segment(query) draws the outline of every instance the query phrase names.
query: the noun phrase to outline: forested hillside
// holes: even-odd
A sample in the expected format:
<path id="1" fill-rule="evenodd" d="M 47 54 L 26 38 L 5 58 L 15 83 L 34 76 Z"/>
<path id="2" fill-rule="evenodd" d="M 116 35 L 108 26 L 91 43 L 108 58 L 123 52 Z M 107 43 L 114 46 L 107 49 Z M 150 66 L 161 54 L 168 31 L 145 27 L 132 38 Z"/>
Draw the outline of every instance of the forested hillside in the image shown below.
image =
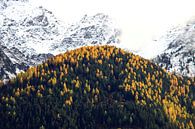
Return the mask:
<path id="1" fill-rule="evenodd" d="M 162 129 L 181 128 L 194 129 L 195 123 L 195 78 L 186 78 L 170 74 L 153 63 L 138 56 L 115 47 L 111 46 L 92 46 L 79 48 L 51 58 L 39 66 L 30 68 L 24 73 L 19 74 L 16 78 L 12 80 L 6 85 L 2 83 L 0 85 L 0 126 L 1 129 L 62 129 L 107 129 L 111 128 L 146 129 L 153 129 L 164 128 Z"/>

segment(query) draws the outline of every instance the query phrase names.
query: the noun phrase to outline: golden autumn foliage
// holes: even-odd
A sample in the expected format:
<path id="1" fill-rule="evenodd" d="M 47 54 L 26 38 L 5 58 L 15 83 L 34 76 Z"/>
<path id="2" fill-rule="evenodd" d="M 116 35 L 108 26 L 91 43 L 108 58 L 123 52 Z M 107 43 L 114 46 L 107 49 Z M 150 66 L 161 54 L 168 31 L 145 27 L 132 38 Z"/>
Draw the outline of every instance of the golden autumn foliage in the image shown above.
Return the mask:
<path id="1" fill-rule="evenodd" d="M 56 128 L 98 128 L 97 126 L 108 128 L 114 127 L 145 128 L 194 128 L 195 124 L 195 83 L 194 78 L 179 77 L 170 73 L 151 62 L 131 53 L 125 51 L 112 46 L 87 46 L 58 55 L 35 67 L 31 67 L 24 73 L 19 74 L 16 78 L 12 80 L 5 86 L 0 81 L 0 110 L 1 119 L 0 117 L 0 127 L 6 128 L 38 128 L 43 126 L 49 129 Z M 4 120 L 13 124 L 2 124 Z M 25 104 L 26 108 L 20 107 Z M 17 124 L 19 122 L 24 124 Z"/>

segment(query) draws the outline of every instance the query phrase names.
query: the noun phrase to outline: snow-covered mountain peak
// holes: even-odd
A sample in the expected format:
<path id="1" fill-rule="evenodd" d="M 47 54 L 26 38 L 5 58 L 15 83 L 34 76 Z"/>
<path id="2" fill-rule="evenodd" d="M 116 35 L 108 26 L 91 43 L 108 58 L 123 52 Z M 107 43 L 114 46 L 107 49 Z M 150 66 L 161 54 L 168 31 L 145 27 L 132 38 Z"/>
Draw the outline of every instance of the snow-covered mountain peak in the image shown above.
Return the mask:
<path id="1" fill-rule="evenodd" d="M 64 36 L 65 29 L 63 24 L 49 11 L 40 6 L 36 7 L 32 5 L 26 1 L 0 1 L 3 2 L 7 5 L 5 9 L 0 10 L 0 42 L 1 54 L 2 56 L 0 60 L 2 65 L 0 67 L 0 78 L 9 78 L 14 76 L 18 72 L 25 69 L 30 66 L 38 64 L 47 59 L 47 58 L 52 56 L 49 51 L 50 44 L 61 42 Z"/>
<path id="2" fill-rule="evenodd" d="M 90 16 L 86 15 L 79 21 L 73 24 L 69 27 L 66 30 L 64 38 L 60 44 L 53 44 L 53 49 L 51 50 L 55 52 L 54 53 L 58 54 L 69 49 L 71 49 L 77 47 L 88 45 L 94 45 L 99 44 L 97 45 L 104 44 L 118 44 L 119 42 L 120 35 L 120 31 L 116 26 L 115 28 L 115 24 L 111 18 L 107 15 L 100 13 L 93 16 Z"/>
<path id="3" fill-rule="evenodd" d="M 119 38 L 120 32 L 114 25 L 111 18 L 107 15 L 102 14 L 98 14 L 93 16 L 89 16 L 85 15 L 82 19 L 65 28 L 63 23 L 56 18 L 52 12 L 40 6 L 33 6 L 30 2 L 24 1 L 16 1 L 1 1 L 0 2 L 5 3 L 6 7 L 0 10 L 0 56 L 0 79 L 9 78 L 14 76 L 18 71 L 24 70 L 30 66 L 39 64 L 44 60 L 52 56 L 66 51 L 72 49 L 82 46 L 89 45 L 95 45 L 115 43 L 119 43 Z"/>
<path id="4" fill-rule="evenodd" d="M 110 18 L 109 17 L 109 16 L 102 13 L 99 13 L 93 16 L 88 16 L 87 14 L 85 15 L 84 16 L 80 21 L 80 23 L 84 24 L 83 25 L 87 24 L 91 24 L 98 23 L 108 22 Z"/>
<path id="5" fill-rule="evenodd" d="M 154 61 L 161 65 L 163 67 L 172 72 L 186 76 L 195 76 L 195 20 L 194 18 L 190 20 L 183 26 L 181 26 L 171 30 L 162 38 L 157 42 L 163 42 L 168 45 L 167 46 L 165 50 L 154 59 Z"/>
<path id="6" fill-rule="evenodd" d="M 58 21 L 52 13 L 42 7 L 34 7 L 32 6 L 28 3 L 22 3 L 18 4 L 18 3 L 11 6 L 10 6 L 0 12 L 2 14 L 3 18 L 3 24 L 0 30 L 2 45 L 4 45 L 8 47 L 8 48 L 15 47 L 21 50 L 26 55 L 31 55 L 44 53 L 48 53 L 49 50 L 48 45 L 53 43 L 60 42 L 63 36 L 65 29 L 60 21 Z"/>
<path id="7" fill-rule="evenodd" d="M 29 2 L 29 0 L 0 0 L 0 10 L 6 9 L 6 8 L 10 6 L 18 4 L 17 5 L 24 3 Z"/>

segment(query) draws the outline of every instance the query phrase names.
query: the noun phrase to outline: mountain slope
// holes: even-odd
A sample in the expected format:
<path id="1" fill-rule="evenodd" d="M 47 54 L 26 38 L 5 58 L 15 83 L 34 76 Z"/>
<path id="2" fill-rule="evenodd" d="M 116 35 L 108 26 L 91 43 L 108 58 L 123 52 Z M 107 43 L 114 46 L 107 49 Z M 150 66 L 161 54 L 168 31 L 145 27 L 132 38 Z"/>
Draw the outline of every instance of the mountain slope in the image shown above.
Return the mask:
<path id="1" fill-rule="evenodd" d="M 1 84 L 0 89 L 0 116 L 0 128 L 27 128 L 25 129 L 36 128 L 58 129 L 65 128 L 81 128 L 85 129 L 98 128 L 102 129 L 105 128 L 156 128 L 194 128 L 195 124 L 195 81 L 191 78 L 184 78 L 173 75 L 167 72 L 151 62 L 131 53 L 128 53 L 121 49 L 111 46 L 92 46 L 90 47 L 84 47 L 74 50 L 69 51 L 63 54 L 51 58 L 44 63 L 36 67 L 32 67 L 25 72 L 20 74 L 6 85 Z"/>
<path id="2" fill-rule="evenodd" d="M 107 15 L 100 13 L 97 14 L 93 16 L 91 16 L 86 15 L 79 21 L 69 26 L 66 31 L 63 39 L 61 43 L 50 45 L 52 46 L 51 51 L 54 51 L 54 53 L 58 54 L 65 51 L 83 46 L 99 45 L 104 44 L 117 44 L 120 42 L 119 39 L 120 33 L 119 29 L 117 29 L 111 18 Z"/>
<path id="3" fill-rule="evenodd" d="M 1 71 L 0 74 L 0 79 L 6 79 L 15 77 L 15 75 L 23 70 L 28 70 L 26 69 L 30 66 L 33 66 L 42 63 L 42 61 L 43 61 L 54 55 L 50 54 L 41 54 L 31 55 L 31 57 L 30 58 L 25 56 L 25 54 L 24 54 L 17 49 L 18 48 L 13 47 L 9 49 L 7 47 L 0 45 L 0 50 L 1 56 L 0 61 L 1 59 L 0 66 Z"/>
<path id="4" fill-rule="evenodd" d="M 181 75 L 194 77 L 195 75 L 195 35 L 194 20 L 187 22 L 186 26 L 182 27 L 180 27 L 177 29 L 171 31 L 160 41 L 158 42 L 166 42 L 167 45 L 168 43 L 167 47 L 164 52 L 163 52 L 153 60 L 161 66 L 172 72 L 174 72 Z"/>
<path id="5" fill-rule="evenodd" d="M 6 6 L 0 10 L 0 15 L 1 19 L 0 23 L 0 42 L 1 50 L 5 57 L 2 56 L 1 58 L 8 58 L 5 60 L 3 60 L 2 64 L 8 62 L 10 63 L 6 65 L 1 65 L 1 75 L 0 79 L 6 79 L 15 76 L 19 71 L 27 69 L 29 66 L 36 65 L 47 59 L 47 58 L 52 56 L 52 54 L 48 53 L 47 46 L 48 43 L 60 42 L 60 36 L 64 36 L 62 34 L 63 28 L 51 12 L 41 7 L 33 7 L 26 1 L 11 0 L 9 1 L 1 1 L 1 5 Z M 8 67 L 12 67 L 11 69 Z"/>
<path id="6" fill-rule="evenodd" d="M 33 7 L 27 3 L 17 4 L 19 3 L 11 5 L 2 11 L 1 10 L 1 14 L 3 17 L 3 23 L 0 30 L 1 38 L 1 44 L 7 46 L 8 48 L 12 47 L 16 47 L 18 49 L 23 53 L 30 56 L 30 55 L 44 53 L 49 53 L 49 47 L 51 43 L 56 43 L 60 42 L 63 36 L 64 31 L 64 27 L 63 26 L 54 16 L 51 12 L 41 7 Z"/>
<path id="7" fill-rule="evenodd" d="M 9 58 L 4 52 L 2 49 L 2 46 L 0 49 L 0 57 L 1 55 L 0 62 L 0 78 L 7 78 L 5 77 L 9 75 L 10 74 L 5 72 L 9 71 L 13 73 L 17 70 L 15 69 L 14 68 L 13 64 Z"/>
<path id="8" fill-rule="evenodd" d="M 119 31 L 112 26 L 112 22 L 110 18 L 106 15 L 102 14 L 98 14 L 94 16 L 85 16 L 82 20 L 77 23 L 72 25 L 65 30 L 64 24 L 55 17 L 52 12 L 42 7 L 35 7 L 31 5 L 28 1 L 24 0 L 11 0 L 9 1 L 1 1 L 0 4 L 3 7 L 0 10 L 0 46 L 7 48 L 1 50 L 5 53 L 9 53 L 6 58 L 11 61 L 11 64 L 18 64 L 16 65 L 11 65 L 14 67 L 11 71 L 9 70 L 1 73 L 8 73 L 11 75 L 5 74 L 1 74 L 1 79 L 5 79 L 15 75 L 17 71 L 25 70 L 28 66 L 36 65 L 53 55 L 59 54 L 59 53 L 82 46 L 93 44 L 108 43 L 118 43 Z M 12 49 L 18 53 L 21 55 L 13 56 L 15 54 Z M 5 65 L 3 65 L 2 69 L 7 69 Z"/>
<path id="9" fill-rule="evenodd" d="M 0 3 L 0 10 L 6 9 L 7 7 L 12 5 L 16 3 L 24 3 L 30 1 L 28 0 L 1 0 Z"/>

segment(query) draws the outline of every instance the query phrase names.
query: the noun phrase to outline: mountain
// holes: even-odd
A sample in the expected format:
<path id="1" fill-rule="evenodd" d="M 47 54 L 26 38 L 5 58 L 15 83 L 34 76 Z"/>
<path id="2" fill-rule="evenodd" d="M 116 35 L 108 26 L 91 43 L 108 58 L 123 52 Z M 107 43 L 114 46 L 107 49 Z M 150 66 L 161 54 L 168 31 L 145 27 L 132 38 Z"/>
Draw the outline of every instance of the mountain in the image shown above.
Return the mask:
<path id="1" fill-rule="evenodd" d="M 1 1 L 1 5 L 5 6 L 0 11 L 0 15 L 1 19 L 0 24 L 0 41 L 1 51 L 3 56 L 1 56 L 2 60 L 0 68 L 1 70 L 0 79 L 6 79 L 15 76 L 19 71 L 27 69 L 30 66 L 38 64 L 47 59 L 47 58 L 52 56 L 52 54 L 48 53 L 47 46 L 48 43 L 56 43 L 61 41 L 59 37 L 62 37 L 63 27 L 57 20 L 51 12 L 47 10 L 42 7 L 32 7 L 27 1 L 23 1 L 11 0 L 9 1 Z"/>
<path id="2" fill-rule="evenodd" d="M 0 62 L 0 69 L 1 67 L 0 74 L 0 78 L 6 78 L 6 76 L 11 75 L 10 73 L 6 73 L 7 71 L 11 71 L 13 73 L 17 70 L 15 69 L 14 68 L 13 64 L 9 58 L 4 52 L 2 49 L 2 47 L 1 45 L 0 52 L 0 57 L 1 55 Z"/>
<path id="3" fill-rule="evenodd" d="M 61 43 L 52 45 L 53 49 L 51 50 L 57 51 L 57 54 L 64 51 L 80 47 L 81 46 L 99 45 L 108 44 L 116 44 L 120 43 L 119 36 L 120 36 L 120 32 L 119 29 L 117 29 L 111 18 L 107 15 L 100 13 L 97 14 L 93 16 L 91 16 L 86 15 L 79 21 L 71 25 L 67 29 L 64 38 Z"/>
<path id="4" fill-rule="evenodd" d="M 195 20 L 191 20 L 184 26 L 177 27 L 168 32 L 162 39 L 156 42 L 162 42 L 167 45 L 166 49 L 153 60 L 155 62 L 164 68 L 172 72 L 174 72 L 180 75 L 194 77 L 195 75 L 195 27 L 194 29 L 195 21 L 194 23 Z"/>
<path id="5" fill-rule="evenodd" d="M 27 0 L 12 0 L 6 1 L 6 0 L 0 2 L 1 7 L 0 12 L 0 46 L 2 46 L 1 52 L 2 51 L 6 57 L 1 57 L 9 60 L 4 60 L 3 64 L 7 62 L 11 61 L 8 65 L 1 65 L 0 69 L 4 69 L 2 70 L 0 79 L 5 79 L 14 76 L 18 71 L 25 70 L 28 66 L 36 65 L 47 59 L 47 58 L 65 51 L 76 48 L 82 46 L 89 45 L 93 45 L 103 43 L 107 44 L 112 43 L 118 43 L 119 31 L 113 26 L 112 21 L 108 16 L 103 14 L 99 14 L 92 16 L 88 16 L 86 15 L 79 21 L 66 28 L 64 24 L 55 17 L 54 14 L 41 6 L 37 7 L 32 6 Z M 7 68 L 9 67 L 14 67 L 11 69 Z"/>
<path id="6" fill-rule="evenodd" d="M 20 52 L 17 48 L 13 47 L 9 49 L 7 47 L 0 45 L 0 56 L 1 54 L 0 63 L 0 78 L 3 79 L 13 78 L 18 73 L 22 71 L 20 70 L 25 70 L 30 66 L 31 66 L 42 63 L 42 61 L 43 61 L 53 56 L 52 54 L 41 54 L 31 55 L 31 57 L 30 58 L 25 56 L 22 52 Z"/>
<path id="7" fill-rule="evenodd" d="M 49 44 L 53 43 L 57 43 L 60 42 L 63 36 L 64 30 L 65 29 L 60 21 L 58 21 L 52 13 L 42 7 L 34 7 L 32 6 L 28 3 L 21 3 L 16 2 L 16 3 L 10 6 L 0 12 L 1 15 L 3 19 L 2 23 L 0 27 L 1 41 L 1 45 L 3 45 L 9 48 L 14 47 L 16 47 L 20 51 L 26 55 L 31 55 L 39 53 L 49 53 L 49 47 L 48 49 Z"/>
<path id="8" fill-rule="evenodd" d="M 0 3 L 0 10 L 6 9 L 8 6 L 15 4 L 15 2 L 19 3 L 24 2 L 22 3 L 30 1 L 28 0 L 1 0 Z"/>
<path id="9" fill-rule="evenodd" d="M 92 46 L 82 47 L 78 49 L 69 51 L 51 58 L 38 66 L 29 68 L 26 72 L 18 74 L 16 78 L 11 80 L 6 84 L 0 83 L 0 128 L 7 129 L 13 128 L 18 129 L 24 128 L 27 129 L 37 128 L 42 129 L 50 129 L 75 128 L 90 129 L 94 128 L 99 129 L 115 128 L 156 129 L 164 128 L 176 129 L 181 128 L 192 129 L 195 125 L 195 82 L 194 78 L 181 77 L 172 74 L 151 62 L 138 56 L 115 47 L 114 46 Z"/>

